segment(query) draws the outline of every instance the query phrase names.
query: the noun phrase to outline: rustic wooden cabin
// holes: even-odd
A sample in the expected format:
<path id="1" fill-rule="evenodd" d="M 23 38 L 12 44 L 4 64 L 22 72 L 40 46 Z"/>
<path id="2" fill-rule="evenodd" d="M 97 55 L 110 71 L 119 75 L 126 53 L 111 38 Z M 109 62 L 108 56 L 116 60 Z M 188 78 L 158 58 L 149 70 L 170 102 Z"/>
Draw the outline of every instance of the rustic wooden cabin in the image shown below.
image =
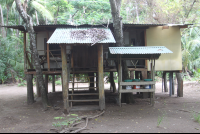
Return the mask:
<path id="1" fill-rule="evenodd" d="M 113 35 L 113 24 L 97 25 L 85 25 L 75 26 L 62 24 L 64 25 L 42 25 L 34 26 L 37 42 L 37 49 L 39 53 L 39 57 L 41 61 L 41 65 L 45 79 L 46 87 L 48 92 L 48 76 L 53 75 L 53 92 L 55 92 L 55 75 L 62 75 L 64 108 L 69 111 L 70 104 L 72 106 L 73 102 L 86 102 L 90 101 L 99 102 L 99 109 L 101 110 L 105 109 L 105 100 L 104 87 L 103 72 L 117 72 L 115 63 L 116 57 L 112 57 L 108 47 L 115 47 L 115 41 Z M 182 70 L 181 41 L 180 29 L 189 27 L 186 25 L 153 24 L 152 24 L 124 24 L 123 28 L 124 34 L 124 47 L 133 47 L 137 46 L 141 47 L 158 46 L 163 46 L 172 51 L 173 53 L 160 56 L 156 61 L 154 71 L 181 72 Z M 148 77 L 148 73 L 152 70 L 150 62 L 147 58 L 134 58 L 127 56 L 126 60 L 129 71 L 131 71 L 131 77 L 134 78 L 144 79 Z M 26 40 L 27 30 L 22 26 L 4 26 L 6 27 L 21 30 L 24 34 L 24 71 L 26 75 L 32 75 L 36 74 L 35 70 L 32 64 L 31 53 L 27 51 Z M 76 89 L 74 86 L 74 74 L 88 73 L 90 78 L 90 85 L 87 93 L 75 93 Z M 90 31 L 103 30 L 105 37 L 94 40 Z M 97 97 L 94 99 L 86 100 L 74 99 L 78 96 L 89 96 L 92 95 Z M 69 73 L 73 74 L 72 87 L 73 88 L 69 89 Z M 40 92 L 37 88 L 37 95 L 40 96 Z M 96 76 L 96 82 L 93 80 Z M 115 87 L 113 92 L 116 92 Z M 31 88 L 27 90 L 34 90 Z"/>

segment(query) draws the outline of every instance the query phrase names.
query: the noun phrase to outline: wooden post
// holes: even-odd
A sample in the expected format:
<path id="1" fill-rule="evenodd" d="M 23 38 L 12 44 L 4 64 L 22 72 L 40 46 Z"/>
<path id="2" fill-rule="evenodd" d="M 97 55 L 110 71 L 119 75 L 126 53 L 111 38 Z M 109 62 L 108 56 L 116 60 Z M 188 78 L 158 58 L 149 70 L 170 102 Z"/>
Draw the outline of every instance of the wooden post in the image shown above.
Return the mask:
<path id="1" fill-rule="evenodd" d="M 134 79 L 135 76 L 134 71 L 130 71 L 130 78 L 133 79 Z"/>
<path id="2" fill-rule="evenodd" d="M 24 32 L 24 72 L 28 71 L 27 70 L 27 66 L 26 55 L 26 32 Z"/>
<path id="3" fill-rule="evenodd" d="M 110 82 L 111 86 L 113 89 L 113 93 L 117 92 L 116 91 L 116 86 L 114 81 L 113 72 L 110 72 Z"/>
<path id="4" fill-rule="evenodd" d="M 176 73 L 177 81 L 177 97 L 183 97 L 183 80 L 181 74 L 182 73 Z"/>
<path id="5" fill-rule="evenodd" d="M 62 63 L 62 77 L 63 81 L 62 79 L 63 83 L 62 82 L 63 92 L 62 90 L 63 94 L 64 108 L 64 113 L 69 113 L 69 102 L 68 89 L 69 85 L 68 74 L 69 73 L 67 67 L 68 69 L 67 64 L 67 58 L 66 49 L 66 45 L 61 45 L 61 49 Z"/>
<path id="6" fill-rule="evenodd" d="M 103 46 L 104 45 L 100 44 L 98 46 L 98 81 L 99 97 L 99 104 L 100 110 L 104 110 L 105 108 L 105 101 L 104 86 L 104 81 L 103 72 L 104 74 L 103 67 Z"/>
<path id="7" fill-rule="evenodd" d="M 36 85 L 37 93 L 37 97 L 41 97 L 41 92 L 39 87 L 39 83 L 37 77 L 36 78 Z"/>
<path id="8" fill-rule="evenodd" d="M 173 79 L 172 81 L 173 77 L 173 72 L 170 72 L 169 75 L 169 96 L 172 96 L 172 83 Z"/>
<path id="9" fill-rule="evenodd" d="M 28 74 L 27 76 L 26 74 L 27 80 L 27 104 L 29 105 L 34 103 L 34 99 L 33 86 L 33 75 L 32 74 Z"/>
<path id="10" fill-rule="evenodd" d="M 52 92 L 55 92 L 55 75 L 52 75 Z"/>
<path id="11" fill-rule="evenodd" d="M 121 103 L 122 96 L 120 90 L 121 92 L 121 87 L 120 82 L 122 82 L 122 73 L 121 69 L 122 71 L 121 59 L 121 55 L 118 55 L 118 88 L 119 98 L 119 102 L 120 108 L 122 106 Z"/>
<path id="12" fill-rule="evenodd" d="M 168 92 L 167 81 L 167 76 L 165 71 L 163 71 L 163 75 L 164 87 L 164 91 L 167 92 Z"/>
<path id="13" fill-rule="evenodd" d="M 50 64 L 49 51 L 49 44 L 47 43 L 47 61 L 48 67 L 48 71 L 50 71 Z M 47 40 L 48 42 L 49 37 L 49 33 L 47 31 Z"/>
<path id="14" fill-rule="evenodd" d="M 45 86 L 47 94 L 48 94 L 48 75 L 46 73 L 45 78 Z"/>

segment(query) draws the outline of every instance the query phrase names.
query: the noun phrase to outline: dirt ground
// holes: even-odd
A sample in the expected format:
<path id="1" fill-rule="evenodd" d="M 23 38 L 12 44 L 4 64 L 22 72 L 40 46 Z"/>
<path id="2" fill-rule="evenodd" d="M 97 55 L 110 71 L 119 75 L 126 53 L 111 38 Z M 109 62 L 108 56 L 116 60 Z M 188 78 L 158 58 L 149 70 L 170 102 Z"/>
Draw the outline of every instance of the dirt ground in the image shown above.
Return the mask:
<path id="1" fill-rule="evenodd" d="M 200 84 L 193 82 L 184 82 L 184 97 L 180 98 L 176 96 L 176 89 L 175 91 L 175 95 L 169 98 L 169 93 L 162 93 L 161 83 L 157 83 L 156 85 L 155 104 L 153 108 L 149 103 L 149 99 L 142 99 L 140 98 L 136 99 L 134 104 L 123 104 L 121 108 L 115 102 L 106 103 L 106 109 L 104 115 L 96 119 L 90 120 L 88 126 L 88 130 L 81 131 L 87 133 L 94 133 L 98 132 L 103 133 L 107 132 L 112 133 L 135 133 L 133 132 L 142 133 L 165 133 L 163 132 L 172 133 L 200 133 L 200 124 L 194 121 L 194 114 L 200 112 Z M 55 127 L 51 125 L 59 120 L 54 120 L 54 117 L 62 117 L 67 116 L 62 113 L 62 97 L 55 97 L 53 102 L 57 102 L 60 107 L 61 105 L 61 110 L 55 110 L 51 108 L 47 111 L 42 110 L 41 98 L 35 98 L 36 102 L 32 105 L 27 105 L 26 100 L 26 87 L 19 87 L 16 85 L 0 85 L 0 133 L 8 133 L 6 132 L 15 133 L 51 133 L 50 129 Z M 100 113 L 100 111 L 80 111 L 78 112 L 72 112 L 69 114 L 76 114 L 80 116 L 85 115 L 96 115 Z M 56 91 L 61 91 L 61 86 L 56 86 Z M 51 82 L 49 85 L 49 91 L 51 91 Z M 109 88 L 109 85 L 105 85 L 105 88 Z M 160 121 L 159 128 L 158 125 L 159 120 Z M 35 86 L 33 91 L 36 91 Z M 49 97 L 50 101 L 53 98 Z M 49 95 L 51 96 L 51 92 Z"/>

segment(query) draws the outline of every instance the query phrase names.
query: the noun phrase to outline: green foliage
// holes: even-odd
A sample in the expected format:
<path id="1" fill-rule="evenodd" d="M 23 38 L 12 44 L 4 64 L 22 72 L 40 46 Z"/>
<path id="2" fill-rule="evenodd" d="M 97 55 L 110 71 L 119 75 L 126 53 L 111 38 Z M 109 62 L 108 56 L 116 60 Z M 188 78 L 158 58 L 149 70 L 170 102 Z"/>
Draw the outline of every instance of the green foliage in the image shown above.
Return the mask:
<path id="1" fill-rule="evenodd" d="M 158 117 L 157 123 L 157 127 L 159 127 L 163 120 L 166 114 L 166 112 L 164 113 L 161 111 L 162 114 L 159 116 Z M 160 110 L 159 109 L 159 111 L 160 111 Z"/>
<path id="2" fill-rule="evenodd" d="M 0 80 L 2 83 L 3 85 L 8 79 L 12 78 L 19 77 L 23 78 L 24 76 L 24 71 L 23 54 L 23 50 L 22 43 L 21 39 L 13 36 L 9 36 L 5 38 L 0 37 L 1 42 L 0 51 Z M 18 47 L 17 45 L 18 43 Z"/>
<path id="3" fill-rule="evenodd" d="M 61 80 L 58 80 L 54 82 L 56 83 L 54 84 L 58 85 L 62 85 Z"/>
<path id="4" fill-rule="evenodd" d="M 193 116 L 194 120 L 200 124 L 200 113 L 195 113 L 194 111 Z"/>

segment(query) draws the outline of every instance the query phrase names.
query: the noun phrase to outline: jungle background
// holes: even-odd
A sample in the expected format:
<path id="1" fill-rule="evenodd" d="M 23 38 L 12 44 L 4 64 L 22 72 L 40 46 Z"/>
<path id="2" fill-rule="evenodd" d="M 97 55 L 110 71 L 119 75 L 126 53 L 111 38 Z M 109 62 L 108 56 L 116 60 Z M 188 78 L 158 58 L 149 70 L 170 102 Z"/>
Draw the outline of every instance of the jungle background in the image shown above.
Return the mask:
<path id="1" fill-rule="evenodd" d="M 132 24 L 193 24 L 186 28 L 181 30 L 182 60 L 183 70 L 182 74 L 183 80 L 196 81 L 200 81 L 200 57 L 199 53 L 200 47 L 200 34 L 199 29 L 200 1 L 196 0 L 122 0 L 121 13 L 123 23 L 127 24 L 131 23 Z M 103 24 L 112 23 L 112 18 L 109 0 L 28 0 L 28 2 L 21 0 L 22 4 L 27 7 L 27 12 L 33 19 L 34 25 L 49 24 L 69 24 L 73 25 L 90 24 L 96 25 Z M 23 86 L 26 84 L 24 71 L 23 44 L 23 35 L 19 30 L 8 29 L 1 26 L 6 25 L 25 25 L 16 8 L 15 0 L 0 0 L 0 79 L 0 84 L 18 83 L 18 86 Z M 162 72 L 156 72 L 156 80 L 159 81 L 162 79 Z M 109 82 L 109 73 L 104 73 L 105 78 L 105 82 Z M 87 74 L 78 74 L 84 76 L 80 81 L 87 81 Z M 56 84 L 60 85 L 60 76 L 57 76 Z M 28 50 L 30 45 L 29 36 L 27 36 L 27 40 Z M 114 75 L 117 82 L 117 74 Z M 49 80 L 52 79 L 50 75 Z"/>

